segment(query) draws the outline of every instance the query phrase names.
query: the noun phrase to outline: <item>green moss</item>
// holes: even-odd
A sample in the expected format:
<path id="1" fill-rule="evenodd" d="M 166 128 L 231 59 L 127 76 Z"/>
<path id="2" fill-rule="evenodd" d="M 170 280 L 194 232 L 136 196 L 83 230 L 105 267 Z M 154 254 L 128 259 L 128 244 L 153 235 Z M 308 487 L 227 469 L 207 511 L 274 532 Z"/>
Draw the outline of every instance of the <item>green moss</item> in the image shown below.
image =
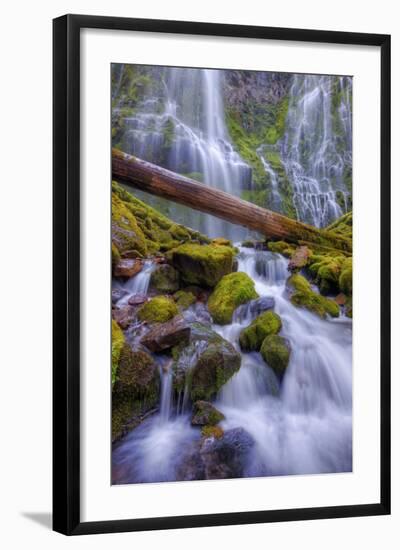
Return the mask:
<path id="1" fill-rule="evenodd" d="M 292 304 L 299 307 L 303 307 L 323 318 L 328 314 L 333 317 L 338 317 L 340 313 L 340 309 L 337 303 L 320 295 L 313 291 L 309 282 L 301 275 L 296 273 L 289 277 L 287 283 L 294 291 L 290 298 Z"/>
<path id="2" fill-rule="evenodd" d="M 151 287 L 156 289 L 159 293 L 172 293 L 176 292 L 179 288 L 179 273 L 173 267 L 168 264 L 159 264 L 156 268 L 151 275 L 150 283 Z"/>
<path id="3" fill-rule="evenodd" d="M 276 334 L 281 330 L 282 324 L 279 315 L 271 311 L 266 311 L 260 315 L 247 327 L 241 331 L 239 339 L 240 346 L 243 351 L 259 351 L 264 339 L 271 334 Z"/>
<path id="4" fill-rule="evenodd" d="M 199 285 L 209 287 L 214 287 L 223 276 L 232 271 L 233 265 L 234 250 L 231 247 L 219 245 L 203 245 L 186 243 L 171 251 L 171 261 L 175 268 L 180 272 L 182 280 L 188 284 Z"/>
<path id="5" fill-rule="evenodd" d="M 274 370 L 277 375 L 282 377 L 289 363 L 290 357 L 290 349 L 285 339 L 280 336 L 275 334 L 271 334 L 264 339 L 261 346 L 260 352 L 265 362 Z"/>
<path id="6" fill-rule="evenodd" d="M 352 296 L 352 258 L 346 258 L 343 263 L 341 272 L 339 278 L 339 286 L 341 291 L 348 296 Z"/>
<path id="7" fill-rule="evenodd" d="M 327 255 L 322 256 L 318 255 L 312 257 L 308 268 L 320 290 L 322 294 L 336 294 L 339 290 L 339 276 L 344 259 L 344 256 L 338 256 L 334 257 Z"/>
<path id="8" fill-rule="evenodd" d="M 119 252 L 118 249 L 114 243 L 112 243 L 112 266 L 114 267 L 119 261 L 121 257 Z"/>
<path id="9" fill-rule="evenodd" d="M 156 296 L 140 307 L 138 311 L 138 317 L 141 321 L 145 321 L 151 323 L 163 323 L 171 319 L 180 312 L 179 311 L 178 307 L 173 300 L 164 296 Z"/>
<path id="10" fill-rule="evenodd" d="M 113 386 L 117 378 L 119 362 L 121 351 L 125 343 L 125 338 L 123 333 L 121 329 L 114 319 L 112 319 L 112 384 Z"/>
<path id="11" fill-rule="evenodd" d="M 192 425 L 215 426 L 220 422 L 225 419 L 225 416 L 216 408 L 209 402 L 205 401 L 197 401 L 194 403 L 193 410 Z"/>
<path id="12" fill-rule="evenodd" d="M 218 426 L 204 426 L 202 429 L 202 436 L 205 438 L 212 438 L 219 439 L 224 436 L 224 432 L 222 428 Z"/>
<path id="13" fill-rule="evenodd" d="M 189 291 L 179 290 L 173 296 L 175 301 L 180 309 L 184 310 L 191 306 L 192 304 L 196 302 L 196 297 L 193 293 Z"/>
<path id="14" fill-rule="evenodd" d="M 258 297 L 254 287 L 254 282 L 247 274 L 240 272 L 236 272 L 223 277 L 218 284 L 209 298 L 208 303 L 208 309 L 215 323 L 220 324 L 227 324 L 231 322 L 234 310 L 239 306 L 249 301 Z"/>
<path id="15" fill-rule="evenodd" d="M 289 244 L 284 241 L 270 241 L 268 242 L 267 243 L 267 248 L 272 252 L 281 254 L 287 257 L 291 257 L 291 256 L 295 250 L 295 248 L 293 245 Z"/>
<path id="16" fill-rule="evenodd" d="M 133 351 L 128 344 L 125 343 L 121 351 L 119 363 L 118 377 L 113 387 L 112 398 L 112 438 L 114 442 L 130 430 L 136 427 L 141 420 L 143 414 L 147 412 L 157 404 L 159 393 L 159 378 L 156 365 L 150 355 L 143 351 Z"/>
<path id="17" fill-rule="evenodd" d="M 335 232 L 340 235 L 349 239 L 352 239 L 352 212 L 349 212 L 340 217 L 331 224 L 324 229 Z"/>
<path id="18" fill-rule="evenodd" d="M 114 193 L 112 195 L 112 241 L 119 253 L 123 256 L 129 256 L 138 253 L 143 256 L 148 252 L 145 237 L 137 222 L 135 217 L 125 203 Z"/>

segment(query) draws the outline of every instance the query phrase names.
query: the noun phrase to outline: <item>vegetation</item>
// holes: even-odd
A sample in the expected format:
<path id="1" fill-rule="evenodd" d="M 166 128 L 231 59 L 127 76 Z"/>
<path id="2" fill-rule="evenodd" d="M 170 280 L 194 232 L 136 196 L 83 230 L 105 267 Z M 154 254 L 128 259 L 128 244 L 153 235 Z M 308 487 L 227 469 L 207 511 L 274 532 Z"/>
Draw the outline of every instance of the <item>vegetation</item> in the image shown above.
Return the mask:
<path id="1" fill-rule="evenodd" d="M 241 331 L 239 339 L 240 346 L 243 351 L 259 351 L 265 338 L 271 334 L 276 334 L 281 330 L 282 324 L 279 315 L 272 311 L 266 311 L 260 315 L 246 328 Z"/>
<path id="2" fill-rule="evenodd" d="M 145 321 L 149 323 L 163 323 L 171 319 L 179 313 L 179 309 L 175 302 L 172 299 L 165 296 L 156 296 L 141 306 L 138 312 L 138 317 L 141 321 Z"/>

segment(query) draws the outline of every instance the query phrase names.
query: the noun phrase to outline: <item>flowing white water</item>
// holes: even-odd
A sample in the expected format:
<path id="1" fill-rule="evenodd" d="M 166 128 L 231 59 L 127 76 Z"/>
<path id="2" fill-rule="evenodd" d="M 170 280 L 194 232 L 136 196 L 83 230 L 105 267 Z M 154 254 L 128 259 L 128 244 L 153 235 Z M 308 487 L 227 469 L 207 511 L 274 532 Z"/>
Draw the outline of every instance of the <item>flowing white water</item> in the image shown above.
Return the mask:
<path id="1" fill-rule="evenodd" d="M 164 85 L 162 98 L 155 96 L 147 99 L 140 104 L 135 115 L 127 119 L 128 129 L 124 137 L 124 149 L 128 152 L 177 172 L 198 178 L 207 185 L 211 185 L 235 195 L 240 195 L 242 188 L 251 179 L 251 170 L 235 151 L 230 141 L 225 124 L 225 117 L 221 86 L 221 70 L 170 68 L 163 72 Z M 239 238 L 243 232 L 237 227 L 212 217 L 203 215 L 199 221 L 199 229 L 211 236 L 227 236 Z M 174 209 L 175 217 L 179 217 L 179 212 Z"/>
<path id="2" fill-rule="evenodd" d="M 340 101 L 338 106 L 333 104 L 333 77 L 312 75 L 295 75 L 291 89 L 284 141 L 281 151 L 281 157 L 294 191 L 294 205 L 299 219 L 321 228 L 347 211 L 347 202 L 350 194 L 345 181 L 346 170 L 351 169 L 352 137 L 351 99 L 350 95 L 351 79 L 344 77 L 339 77 Z M 337 192 L 344 202 L 344 207 L 338 203 Z"/>
<path id="3" fill-rule="evenodd" d="M 275 299 L 275 311 L 280 315 L 283 325 L 281 334 L 290 342 L 291 351 L 290 364 L 281 383 L 262 359 L 259 353 L 243 353 L 241 369 L 222 388 L 215 404 L 227 418 L 220 424 L 224 430 L 241 427 L 249 433 L 255 442 L 245 465 L 244 476 L 303 474 L 352 471 L 352 375 L 351 344 L 352 340 L 351 321 L 344 317 L 334 320 L 322 320 L 311 313 L 290 305 L 285 284 L 287 276 L 287 259 L 269 252 L 240 248 L 239 268 L 254 279 L 258 295 Z M 171 372 L 161 370 L 162 382 L 160 412 L 147 420 L 123 440 L 113 453 L 114 466 L 127 468 L 125 476 L 118 481 L 122 483 L 177 480 L 182 458 L 189 452 L 194 442 L 199 439 L 201 433 L 190 425 L 190 403 L 188 395 L 174 398 Z M 240 331 L 254 319 L 254 311 L 249 307 L 238 310 L 231 325 L 212 327 L 237 348 Z M 189 370 L 193 362 L 193 355 L 188 355 L 186 365 Z"/>
<path id="4" fill-rule="evenodd" d="M 148 291 L 152 272 L 154 271 L 155 265 L 151 260 L 146 260 L 141 271 L 136 275 L 122 283 L 116 280 L 113 280 L 113 289 L 120 290 L 123 296 L 117 302 L 117 307 L 121 307 L 127 304 L 129 300 L 132 296 L 139 295 L 146 296 Z"/>

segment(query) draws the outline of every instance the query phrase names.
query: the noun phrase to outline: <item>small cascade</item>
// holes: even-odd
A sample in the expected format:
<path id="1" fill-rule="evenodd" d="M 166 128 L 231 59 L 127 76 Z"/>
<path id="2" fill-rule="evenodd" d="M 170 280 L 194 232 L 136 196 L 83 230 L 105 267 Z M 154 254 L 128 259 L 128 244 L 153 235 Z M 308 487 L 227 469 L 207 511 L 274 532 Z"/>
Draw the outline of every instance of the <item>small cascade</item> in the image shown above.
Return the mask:
<path id="1" fill-rule="evenodd" d="M 270 164 L 266 159 L 263 153 L 265 146 L 263 145 L 257 149 L 257 153 L 260 158 L 264 168 L 265 172 L 269 175 L 270 179 L 271 187 L 271 196 L 269 202 L 268 207 L 274 211 L 278 212 L 282 212 L 282 199 L 279 190 L 278 176 Z"/>
<path id="2" fill-rule="evenodd" d="M 113 289 L 121 290 L 122 298 L 116 303 L 117 307 L 121 307 L 127 304 L 130 298 L 134 295 L 146 296 L 147 294 L 150 283 L 151 275 L 155 268 L 155 263 L 151 260 L 146 260 L 141 271 L 137 274 L 121 284 L 119 281 L 113 281 Z"/>

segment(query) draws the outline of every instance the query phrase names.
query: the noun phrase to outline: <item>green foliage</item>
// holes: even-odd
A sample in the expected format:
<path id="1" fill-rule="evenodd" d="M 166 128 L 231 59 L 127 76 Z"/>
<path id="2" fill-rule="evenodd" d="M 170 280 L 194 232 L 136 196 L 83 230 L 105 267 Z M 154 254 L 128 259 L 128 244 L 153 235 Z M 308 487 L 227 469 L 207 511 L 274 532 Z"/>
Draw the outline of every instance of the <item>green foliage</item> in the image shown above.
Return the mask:
<path id="1" fill-rule="evenodd" d="M 333 317 L 338 317 L 340 313 L 340 309 L 337 303 L 330 299 L 324 297 L 313 291 L 309 282 L 301 275 L 297 273 L 288 278 L 287 285 L 294 290 L 290 298 L 292 304 L 299 307 L 303 307 L 316 314 L 322 318 L 326 318 L 327 314 Z"/>
<path id="2" fill-rule="evenodd" d="M 143 305 L 142 305 L 138 311 L 138 317 L 141 321 L 145 321 L 149 323 L 163 323 L 171 319 L 180 312 L 174 300 L 161 295 L 153 298 Z"/>
<path id="3" fill-rule="evenodd" d="M 234 310 L 239 306 L 249 301 L 258 297 L 254 287 L 254 282 L 247 274 L 240 272 L 236 272 L 225 276 L 222 278 L 210 296 L 208 302 L 208 309 L 215 323 L 223 325 L 231 322 Z"/>
<path id="4" fill-rule="evenodd" d="M 333 257 L 329 255 L 325 255 L 321 256 L 317 255 L 312 257 L 308 268 L 319 288 L 322 294 L 330 294 L 337 293 L 339 289 L 339 277 L 344 259 L 344 256 L 337 256 Z"/>
<path id="5" fill-rule="evenodd" d="M 260 352 L 264 360 L 275 372 L 280 377 L 282 377 L 289 363 L 290 357 L 290 350 L 286 340 L 277 334 L 271 334 L 264 339 L 261 346 Z"/>
<path id="6" fill-rule="evenodd" d="M 276 334 L 281 330 L 282 324 L 279 315 L 271 311 L 266 311 L 260 315 L 247 327 L 241 331 L 239 339 L 240 346 L 243 351 L 259 351 L 262 343 L 265 338 L 271 334 Z"/>
<path id="7" fill-rule="evenodd" d="M 134 216 L 130 210 L 127 204 L 122 201 L 114 192 L 112 195 L 112 242 L 120 254 L 126 257 L 137 255 L 145 255 L 147 252 L 147 246 L 145 237 Z"/>

